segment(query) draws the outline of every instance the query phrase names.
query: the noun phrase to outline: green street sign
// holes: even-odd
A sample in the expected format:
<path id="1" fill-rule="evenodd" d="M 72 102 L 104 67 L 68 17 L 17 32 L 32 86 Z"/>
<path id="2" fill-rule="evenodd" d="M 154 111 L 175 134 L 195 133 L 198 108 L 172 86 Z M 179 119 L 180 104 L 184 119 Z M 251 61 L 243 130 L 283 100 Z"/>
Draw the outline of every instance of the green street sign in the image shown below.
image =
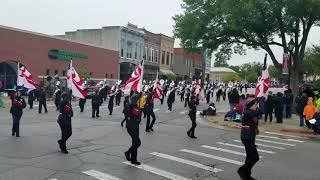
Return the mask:
<path id="1" fill-rule="evenodd" d="M 51 49 L 48 53 L 49 58 L 53 59 L 64 60 L 73 60 L 71 59 L 76 58 L 87 59 L 88 57 L 88 55 L 79 53 L 72 52 L 63 50 Z"/>

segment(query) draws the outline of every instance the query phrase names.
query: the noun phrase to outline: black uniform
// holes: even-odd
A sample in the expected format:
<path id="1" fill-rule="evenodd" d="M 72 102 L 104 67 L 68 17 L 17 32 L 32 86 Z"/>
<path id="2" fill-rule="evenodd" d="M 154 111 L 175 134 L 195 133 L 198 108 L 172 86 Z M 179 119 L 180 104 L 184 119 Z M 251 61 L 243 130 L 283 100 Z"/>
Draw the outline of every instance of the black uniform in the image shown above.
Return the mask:
<path id="1" fill-rule="evenodd" d="M 222 89 L 219 89 L 216 93 L 216 102 L 220 102 L 220 98 L 223 92 L 222 93 Z"/>
<path id="2" fill-rule="evenodd" d="M 283 121 L 283 108 L 284 98 L 282 97 L 282 93 L 278 93 L 277 96 L 274 97 L 275 109 L 275 115 L 277 122 L 278 123 L 282 123 Z"/>
<path id="3" fill-rule="evenodd" d="M 259 157 L 255 143 L 255 139 L 256 135 L 258 132 L 257 124 L 257 120 L 258 112 L 250 109 L 246 109 L 244 112 L 242 124 L 241 135 L 241 140 L 245 147 L 246 151 L 246 157 L 245 164 L 238 169 L 238 172 L 241 178 L 246 180 L 251 178 L 251 172 L 252 168 L 259 159 Z"/>
<path id="4" fill-rule="evenodd" d="M 127 122 L 127 130 L 132 139 L 132 144 L 131 146 L 125 154 L 127 160 L 136 165 L 140 165 L 140 162 L 137 161 L 137 151 L 141 144 L 141 142 L 139 137 L 139 133 L 140 115 L 141 113 L 138 107 L 137 103 L 139 99 L 139 96 L 137 95 L 133 95 L 131 99 L 130 108 L 130 117 L 128 121 Z"/>
<path id="5" fill-rule="evenodd" d="M 175 90 L 173 90 L 169 93 L 167 101 L 168 106 L 168 110 L 172 111 L 172 104 L 174 103 L 175 99 Z"/>
<path id="6" fill-rule="evenodd" d="M 206 99 L 208 105 L 210 102 L 210 95 L 211 93 L 209 89 L 206 91 Z"/>
<path id="7" fill-rule="evenodd" d="M 187 107 L 188 103 L 189 105 L 190 99 L 190 91 L 187 91 L 185 97 L 185 102 L 184 107 Z"/>
<path id="8" fill-rule="evenodd" d="M 10 110 L 10 112 L 12 115 L 13 121 L 12 132 L 12 136 L 16 135 L 16 137 L 19 137 L 19 130 L 20 120 L 23 114 L 23 110 L 26 106 L 26 103 L 24 99 L 20 96 L 15 96 L 17 97 L 13 97 L 12 102 L 12 106 Z"/>
<path id="9" fill-rule="evenodd" d="M 42 112 L 42 107 L 44 107 L 45 111 L 45 113 L 49 112 L 47 110 L 46 98 L 46 94 L 44 90 L 43 92 L 42 89 L 39 93 L 38 99 L 39 101 L 39 114 L 43 113 Z"/>
<path id="10" fill-rule="evenodd" d="M 35 95 L 33 90 L 29 92 L 28 97 L 28 102 L 30 109 L 33 109 L 33 103 L 35 99 Z"/>
<path id="11" fill-rule="evenodd" d="M 61 94 L 62 94 L 60 89 L 56 91 L 55 94 L 55 100 L 56 110 L 59 111 L 59 109 L 61 98 Z"/>
<path id="12" fill-rule="evenodd" d="M 110 97 L 109 95 L 109 104 L 108 102 L 109 115 L 112 115 L 114 105 L 114 101 L 115 95 L 111 95 Z"/>
<path id="13" fill-rule="evenodd" d="M 71 104 L 67 97 L 63 99 L 65 100 L 61 101 L 59 109 L 60 110 L 60 114 L 58 119 L 58 123 L 61 129 L 61 134 L 62 132 L 61 139 L 57 141 L 59 142 L 58 143 L 62 153 L 68 153 L 66 145 L 66 141 L 71 137 L 72 133 L 72 126 L 71 119 L 73 116 L 73 112 Z"/>
<path id="14" fill-rule="evenodd" d="M 79 101 L 80 112 L 83 112 L 84 111 L 84 107 L 86 102 L 86 97 L 82 98 L 80 98 Z"/>
<path id="15" fill-rule="evenodd" d="M 102 99 L 100 95 L 96 94 L 92 97 L 92 118 L 99 117 L 100 117 L 99 114 L 99 107 L 100 107 L 102 103 Z"/>
<path id="16" fill-rule="evenodd" d="M 184 100 L 185 88 L 182 88 L 181 92 L 180 93 L 180 99 L 182 103 Z"/>
<path id="17" fill-rule="evenodd" d="M 154 98 L 152 93 L 149 93 L 146 100 L 146 107 L 145 111 L 147 116 L 146 131 L 148 132 L 151 131 L 149 130 L 154 131 L 153 128 L 154 122 L 155 124 L 156 118 L 154 112 Z M 152 117 L 152 121 L 150 125 L 150 116 Z"/>
<path id="18" fill-rule="evenodd" d="M 131 97 L 127 96 L 126 96 L 124 100 L 123 105 L 124 109 L 123 107 L 123 112 L 124 116 L 125 116 L 123 121 L 121 122 L 121 126 L 123 126 L 123 123 L 126 122 L 126 128 L 127 126 L 127 122 L 129 118 L 130 112 L 129 98 Z"/>
<path id="19" fill-rule="evenodd" d="M 194 136 L 194 132 L 197 125 L 196 122 L 196 116 L 197 110 L 196 106 L 199 104 L 199 100 L 198 102 L 195 98 L 192 98 L 188 105 L 189 107 L 189 114 L 188 114 L 190 118 L 192 123 L 192 127 L 189 129 L 187 133 L 189 137 L 193 138 L 197 138 Z"/>
<path id="20" fill-rule="evenodd" d="M 265 102 L 264 108 L 265 118 L 265 123 L 267 120 L 269 115 L 270 122 L 272 122 L 272 116 L 275 104 L 274 103 L 274 97 L 272 95 L 268 95 L 268 97 L 266 101 Z"/>
<path id="21" fill-rule="evenodd" d="M 121 98 L 122 95 L 121 90 L 118 90 L 118 91 L 115 98 L 116 100 L 116 106 L 120 106 Z"/>

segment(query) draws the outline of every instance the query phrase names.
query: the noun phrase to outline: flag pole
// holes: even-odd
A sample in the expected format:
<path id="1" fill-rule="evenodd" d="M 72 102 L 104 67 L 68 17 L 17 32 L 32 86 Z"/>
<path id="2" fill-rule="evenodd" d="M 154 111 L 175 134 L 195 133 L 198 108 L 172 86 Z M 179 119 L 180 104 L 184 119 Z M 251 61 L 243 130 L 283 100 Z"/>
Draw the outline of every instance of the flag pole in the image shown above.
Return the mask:
<path id="1" fill-rule="evenodd" d="M 18 83 L 19 77 L 20 67 L 20 63 L 18 60 L 17 65 L 17 77 L 16 86 L 16 90 L 18 90 Z"/>

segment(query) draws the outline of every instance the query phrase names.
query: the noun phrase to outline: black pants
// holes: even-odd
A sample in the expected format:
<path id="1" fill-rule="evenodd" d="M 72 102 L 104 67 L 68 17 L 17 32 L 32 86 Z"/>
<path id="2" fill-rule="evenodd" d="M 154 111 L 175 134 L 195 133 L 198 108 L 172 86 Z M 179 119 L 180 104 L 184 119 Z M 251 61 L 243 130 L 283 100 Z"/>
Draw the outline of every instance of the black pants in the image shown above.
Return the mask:
<path id="1" fill-rule="evenodd" d="M 141 142 L 139 136 L 139 124 L 138 124 L 134 122 L 128 122 L 127 130 L 132 139 L 132 144 L 130 148 L 129 148 L 127 152 L 130 154 L 131 160 L 131 161 L 136 162 L 137 160 L 137 151 L 141 144 Z"/>
<path id="2" fill-rule="evenodd" d="M 211 95 L 207 96 L 206 100 L 208 105 L 210 102 L 210 96 Z"/>
<path id="3" fill-rule="evenodd" d="M 116 105 L 119 106 L 121 101 L 121 98 L 116 98 Z"/>
<path id="4" fill-rule="evenodd" d="M 220 102 L 220 96 L 216 96 L 216 102 Z"/>
<path id="5" fill-rule="evenodd" d="M 189 102 L 190 101 L 186 99 L 185 102 L 184 107 L 187 107 Z"/>
<path id="6" fill-rule="evenodd" d="M 196 114 L 195 113 L 193 114 L 189 114 L 190 120 L 191 118 L 192 125 L 188 132 L 188 135 L 189 133 L 191 137 L 195 137 L 194 136 L 195 129 L 197 125 L 196 120 Z"/>
<path id="7" fill-rule="evenodd" d="M 92 105 L 92 116 L 93 118 L 97 116 L 98 118 L 99 116 L 99 106 L 95 105 Z"/>
<path id="8" fill-rule="evenodd" d="M 46 114 L 48 111 L 47 110 L 47 106 L 46 102 L 40 102 L 39 100 L 39 113 L 42 113 L 42 107 L 44 107 Z"/>
<path id="9" fill-rule="evenodd" d="M 113 107 L 108 107 L 109 111 L 109 115 L 112 115 L 113 109 Z"/>
<path id="10" fill-rule="evenodd" d="M 16 116 L 12 114 L 13 123 L 12 130 L 12 135 L 20 136 L 19 135 L 19 129 L 21 116 Z"/>
<path id="11" fill-rule="evenodd" d="M 163 96 L 160 100 L 161 104 L 162 105 L 164 101 L 164 94 Z"/>
<path id="12" fill-rule="evenodd" d="M 282 123 L 283 121 L 283 116 L 282 112 L 283 114 L 283 109 L 281 108 L 276 108 L 275 111 L 275 116 L 277 120 L 277 123 Z"/>
<path id="13" fill-rule="evenodd" d="M 84 110 L 84 104 L 79 104 L 80 110 L 80 112 L 83 112 Z"/>
<path id="14" fill-rule="evenodd" d="M 254 140 L 241 139 L 241 140 L 245 147 L 246 153 L 246 157 L 245 164 L 239 168 L 239 171 L 243 174 L 248 178 L 251 176 L 252 167 L 259 161 L 259 157 L 256 146 L 254 142 Z"/>
<path id="15" fill-rule="evenodd" d="M 148 130 L 152 129 L 154 124 L 156 120 L 156 119 L 153 109 L 149 109 L 151 110 L 146 110 L 147 117 L 146 130 Z M 150 125 L 150 117 L 152 117 L 152 121 Z"/>
<path id="16" fill-rule="evenodd" d="M 59 106 L 60 102 L 59 101 L 55 101 L 56 110 L 59 111 Z"/>
<path id="17" fill-rule="evenodd" d="M 127 127 L 127 123 L 129 116 L 128 114 L 124 113 L 124 117 L 125 115 L 123 122 L 122 120 L 121 125 L 122 127 L 124 123 L 126 123 L 126 127 Z"/>
<path id="18" fill-rule="evenodd" d="M 267 120 L 269 115 L 270 122 L 272 122 L 272 112 L 266 112 L 265 115 L 265 123 Z"/>
<path id="19" fill-rule="evenodd" d="M 292 105 L 287 105 L 286 110 L 286 118 L 291 118 L 292 116 Z"/>
<path id="20" fill-rule="evenodd" d="M 28 101 L 28 102 L 30 109 L 33 109 L 33 101 Z"/>
<path id="21" fill-rule="evenodd" d="M 67 149 L 66 144 L 67 140 L 71 137 L 72 133 L 72 128 L 71 123 L 69 124 L 70 123 L 59 122 L 59 125 L 61 129 L 61 139 L 59 141 L 60 146 L 61 150 L 65 150 Z"/>
<path id="22" fill-rule="evenodd" d="M 184 95 L 182 94 L 180 98 L 181 102 L 185 101 L 184 100 Z"/>
<path id="23" fill-rule="evenodd" d="M 167 102 L 168 106 L 168 110 L 172 111 L 172 102 Z"/>

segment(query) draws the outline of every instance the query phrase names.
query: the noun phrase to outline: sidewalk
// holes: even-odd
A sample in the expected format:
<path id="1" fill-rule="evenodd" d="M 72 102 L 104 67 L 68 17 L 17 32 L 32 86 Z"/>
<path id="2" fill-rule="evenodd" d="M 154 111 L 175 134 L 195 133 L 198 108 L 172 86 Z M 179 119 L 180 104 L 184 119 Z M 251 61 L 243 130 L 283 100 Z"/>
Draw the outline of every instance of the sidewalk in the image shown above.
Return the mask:
<path id="1" fill-rule="evenodd" d="M 264 122 L 264 116 L 263 119 L 259 120 L 259 130 L 262 135 L 265 132 L 272 132 L 291 135 L 296 135 L 310 138 L 320 140 L 320 135 L 315 135 L 312 130 L 308 129 L 305 125 L 305 127 L 300 127 L 299 124 L 299 120 L 298 116 L 294 115 L 293 114 L 291 119 L 284 119 L 282 124 L 276 123 L 274 118 L 272 123 L 268 122 Z M 224 121 L 224 115 L 225 113 L 220 112 L 216 115 L 218 116 L 207 117 L 203 117 L 199 118 L 199 122 L 206 125 L 214 127 L 220 129 L 235 131 L 236 131 L 240 132 L 241 124 L 241 123 L 234 122 L 228 121 Z"/>

